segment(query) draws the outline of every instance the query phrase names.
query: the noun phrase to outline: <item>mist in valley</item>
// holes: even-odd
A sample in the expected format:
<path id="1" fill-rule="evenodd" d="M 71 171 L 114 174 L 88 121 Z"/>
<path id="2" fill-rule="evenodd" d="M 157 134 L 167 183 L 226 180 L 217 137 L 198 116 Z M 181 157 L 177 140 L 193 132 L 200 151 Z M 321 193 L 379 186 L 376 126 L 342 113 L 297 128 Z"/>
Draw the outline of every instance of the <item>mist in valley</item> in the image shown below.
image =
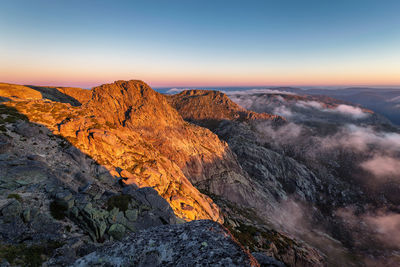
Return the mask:
<path id="1" fill-rule="evenodd" d="M 319 244 L 321 233 L 326 233 L 334 239 L 339 240 L 350 252 L 354 251 L 362 255 L 364 264 L 375 267 L 377 263 L 384 264 L 392 264 L 400 248 L 400 134 L 394 126 L 389 127 L 384 119 L 379 124 L 379 116 L 359 106 L 341 103 L 331 106 L 323 102 L 301 100 L 288 102 L 280 92 L 268 92 L 268 94 L 255 94 L 243 92 L 239 94 L 229 94 L 232 100 L 243 107 L 259 112 L 269 112 L 286 117 L 287 122 L 279 125 L 266 121 L 253 122 L 251 127 L 255 130 L 258 142 L 267 148 L 294 159 L 308 167 L 325 184 L 323 189 L 319 190 L 320 199 L 314 203 L 300 198 L 294 194 L 287 199 L 280 200 L 279 212 L 273 215 L 283 229 L 311 243 Z M 332 195 L 329 190 L 336 185 L 332 181 L 337 182 L 337 186 L 347 184 L 340 195 Z"/>

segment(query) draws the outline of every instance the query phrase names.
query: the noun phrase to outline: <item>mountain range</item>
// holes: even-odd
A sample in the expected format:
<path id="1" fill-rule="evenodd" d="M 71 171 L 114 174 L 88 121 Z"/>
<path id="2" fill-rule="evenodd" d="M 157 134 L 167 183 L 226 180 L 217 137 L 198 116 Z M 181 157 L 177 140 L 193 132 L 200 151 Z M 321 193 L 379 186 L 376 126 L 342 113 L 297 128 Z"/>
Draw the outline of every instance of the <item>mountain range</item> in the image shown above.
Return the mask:
<path id="1" fill-rule="evenodd" d="M 101 85 L 90 90 L 77 88 L 28 86 L 0 83 L 0 192 L 0 243 L 3 262 L 10 265 L 85 266 L 94 264 L 120 266 L 184 266 L 191 265 L 250 266 L 394 266 L 399 262 L 400 188 L 400 130 L 393 124 L 395 115 L 386 117 L 364 103 L 353 104 L 350 95 L 323 96 L 320 91 L 294 89 L 271 92 L 224 92 L 209 90 L 187 90 L 174 95 L 159 94 L 142 81 L 130 80 Z"/>

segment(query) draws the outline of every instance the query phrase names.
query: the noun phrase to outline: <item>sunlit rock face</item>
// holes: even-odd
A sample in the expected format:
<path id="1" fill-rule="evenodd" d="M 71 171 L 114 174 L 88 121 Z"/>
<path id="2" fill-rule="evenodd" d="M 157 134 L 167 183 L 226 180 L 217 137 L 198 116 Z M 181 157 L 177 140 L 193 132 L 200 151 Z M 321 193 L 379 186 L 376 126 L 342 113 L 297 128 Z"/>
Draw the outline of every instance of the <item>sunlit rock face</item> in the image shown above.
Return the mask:
<path id="1" fill-rule="evenodd" d="M 36 88 L 36 99 L 26 99 L 29 87 L 17 86 L 18 93 L 11 93 L 6 98 L 0 93 L 0 179 L 0 266 L 69 266 L 83 262 L 84 266 L 96 264 L 117 266 L 123 261 L 124 265 L 154 266 L 171 266 L 193 264 L 244 266 L 259 266 L 257 262 L 232 236 L 229 231 L 215 221 L 221 222 L 219 211 L 209 198 L 199 193 L 188 181 L 178 166 L 162 153 L 172 153 L 171 148 L 160 153 L 145 137 L 126 127 L 107 124 L 102 128 L 86 105 L 84 98 L 71 100 L 67 94 L 61 96 L 57 88 Z M 131 156 L 130 151 L 139 155 L 148 155 L 149 160 L 143 162 L 133 171 L 111 165 L 125 166 L 123 160 L 139 160 Z M 171 194 L 168 200 L 175 205 L 174 209 L 158 192 L 145 184 L 151 184 L 159 190 L 168 182 L 164 195 Z M 215 219 L 184 223 L 175 213 L 188 220 L 205 217 Z M 214 142 L 220 142 L 222 151 L 227 147 L 208 131 L 204 130 L 206 136 L 213 137 Z M 121 253 L 116 257 L 110 254 L 119 249 Z M 99 258 L 92 262 L 93 250 Z M 202 130 L 195 125 L 193 132 Z M 133 183 L 140 184 L 142 188 L 137 188 Z M 142 144 L 136 145 L 140 137 Z M 74 88 L 74 93 L 81 93 Z M 135 137 L 132 142 L 130 135 Z M 128 148 L 129 144 L 136 147 Z"/>
<path id="2" fill-rule="evenodd" d="M 164 96 L 156 92 L 143 82 L 139 81 L 118 81 L 112 84 L 107 84 L 94 88 L 89 102 L 81 93 L 81 106 L 71 105 L 71 103 L 62 103 L 41 99 L 28 101 L 22 97 L 19 101 L 10 104 L 20 112 L 28 116 L 30 120 L 44 125 L 54 132 L 68 139 L 72 144 L 104 166 L 117 178 L 123 179 L 125 183 L 153 187 L 170 203 L 175 213 L 180 217 L 186 220 L 203 219 L 211 219 L 222 223 L 223 219 L 218 208 L 210 198 L 200 193 L 187 179 L 189 175 L 203 177 L 207 174 L 208 166 L 212 166 L 214 161 L 222 162 L 222 165 L 234 164 L 227 144 L 219 140 L 217 136 L 206 129 L 185 122 L 177 112 L 167 102 Z"/>
<path id="3" fill-rule="evenodd" d="M 181 114 L 184 119 L 209 128 L 213 128 L 217 127 L 219 123 L 225 120 L 230 120 L 247 121 L 260 119 L 265 120 L 282 121 L 286 120 L 282 117 L 265 113 L 258 113 L 247 110 L 230 100 L 227 95 L 219 91 L 203 90 L 187 90 L 175 95 L 168 95 L 168 100 L 175 109 Z"/>

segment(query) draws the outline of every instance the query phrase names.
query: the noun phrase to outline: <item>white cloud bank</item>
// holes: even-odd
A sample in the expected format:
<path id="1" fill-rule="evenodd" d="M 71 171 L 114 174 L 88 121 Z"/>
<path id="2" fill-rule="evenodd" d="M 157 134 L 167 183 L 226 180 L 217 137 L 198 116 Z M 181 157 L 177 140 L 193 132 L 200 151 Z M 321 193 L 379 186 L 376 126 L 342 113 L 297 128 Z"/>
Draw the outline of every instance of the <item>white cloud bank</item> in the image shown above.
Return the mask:
<path id="1" fill-rule="evenodd" d="M 296 95 L 295 93 L 286 91 L 282 91 L 274 89 L 251 89 L 247 90 L 229 91 L 221 91 L 228 95 L 243 95 L 260 94 L 281 94 Z"/>
<path id="2" fill-rule="evenodd" d="M 299 101 L 295 104 L 297 107 L 304 108 L 312 108 L 317 109 L 323 112 L 331 113 L 335 113 L 346 116 L 349 116 L 355 119 L 363 119 L 369 116 L 369 113 L 364 112 L 361 108 L 349 105 L 343 104 L 341 104 L 333 108 L 328 108 L 324 107 L 322 103 L 317 101 Z"/>

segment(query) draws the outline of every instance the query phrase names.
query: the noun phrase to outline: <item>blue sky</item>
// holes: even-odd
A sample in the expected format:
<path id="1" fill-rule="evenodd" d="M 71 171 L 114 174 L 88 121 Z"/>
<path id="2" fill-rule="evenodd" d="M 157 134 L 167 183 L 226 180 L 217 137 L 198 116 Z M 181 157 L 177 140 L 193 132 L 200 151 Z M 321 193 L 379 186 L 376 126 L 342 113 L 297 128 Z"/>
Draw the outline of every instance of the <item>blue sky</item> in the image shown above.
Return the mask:
<path id="1" fill-rule="evenodd" d="M 287 1 L 283 0 L 249 1 L 129 1 L 42 1 L 0 0 L 0 81 L 21 83 L 83 86 L 87 87 L 119 79 L 142 79 L 154 86 L 212 86 L 273 85 L 400 85 L 400 1 L 357 0 L 337 1 Z"/>

